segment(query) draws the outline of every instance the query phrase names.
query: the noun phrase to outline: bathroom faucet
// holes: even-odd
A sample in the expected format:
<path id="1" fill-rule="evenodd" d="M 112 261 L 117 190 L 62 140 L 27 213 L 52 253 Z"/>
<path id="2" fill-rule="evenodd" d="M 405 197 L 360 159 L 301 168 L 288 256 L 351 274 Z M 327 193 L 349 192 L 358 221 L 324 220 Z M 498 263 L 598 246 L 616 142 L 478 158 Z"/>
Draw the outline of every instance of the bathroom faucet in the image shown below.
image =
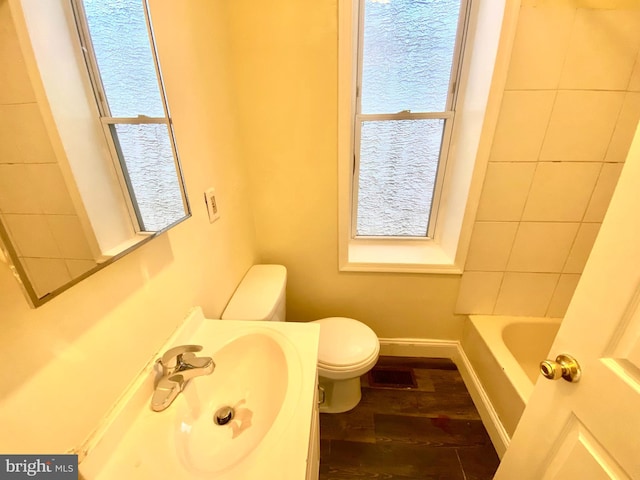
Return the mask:
<path id="1" fill-rule="evenodd" d="M 184 389 L 189 380 L 195 377 L 210 374 L 215 370 L 215 363 L 211 357 L 198 357 L 192 352 L 199 352 L 204 348 L 199 345 L 185 345 L 168 349 L 157 362 L 162 366 L 162 375 L 154 391 L 151 403 L 151 409 L 158 412 L 167 408 Z"/>

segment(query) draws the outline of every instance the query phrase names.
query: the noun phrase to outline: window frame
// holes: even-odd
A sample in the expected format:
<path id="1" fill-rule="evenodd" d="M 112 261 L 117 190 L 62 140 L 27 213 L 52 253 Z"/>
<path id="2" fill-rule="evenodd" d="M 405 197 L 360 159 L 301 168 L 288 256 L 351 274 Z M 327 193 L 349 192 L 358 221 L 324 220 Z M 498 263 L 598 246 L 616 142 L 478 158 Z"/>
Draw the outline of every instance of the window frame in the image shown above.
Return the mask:
<path id="1" fill-rule="evenodd" d="M 181 197 L 184 212 L 184 216 L 177 221 L 167 225 L 160 231 L 165 231 L 183 220 L 185 216 L 189 216 L 191 212 L 183 180 L 183 174 L 179 158 L 174 131 L 158 57 L 156 44 L 147 0 L 140 0 L 143 8 L 148 39 L 161 101 L 164 113 L 164 117 L 150 117 L 142 114 L 135 117 L 115 117 L 111 114 L 91 36 L 83 0 L 69 0 L 71 5 L 79 42 L 91 87 L 98 111 L 98 118 L 108 150 L 110 160 L 114 167 L 121 189 L 125 192 L 124 199 L 136 234 L 150 234 L 158 232 L 151 230 L 145 230 L 143 218 L 137 203 L 136 194 L 129 176 L 126 163 L 114 130 L 116 125 L 123 124 L 143 125 L 148 124 L 162 124 L 166 126 Z"/>
<path id="2" fill-rule="evenodd" d="M 366 0 L 356 0 L 358 21 L 356 35 L 357 63 L 355 93 L 355 110 L 353 116 L 353 135 L 352 156 L 354 164 L 353 169 L 353 180 L 351 218 L 351 238 L 355 239 L 380 240 L 414 240 L 431 241 L 435 236 L 442 190 L 447 164 L 455 116 L 455 112 L 466 39 L 469 26 L 470 9 L 472 0 L 460 0 L 460 5 L 451 68 L 449 77 L 447 98 L 445 104 L 445 110 L 440 112 L 413 112 L 405 110 L 394 113 L 372 114 L 363 114 L 361 111 L 365 18 Z M 442 119 L 444 123 L 439 153 L 429 218 L 424 236 L 397 236 L 393 235 L 375 236 L 357 234 L 360 163 L 361 130 L 364 122 L 371 121 L 418 120 L 421 119 Z"/>
<path id="3" fill-rule="evenodd" d="M 357 47 L 354 34 L 358 27 L 358 0 L 338 0 L 338 77 L 337 106 L 338 168 L 338 271 L 346 272 L 462 274 L 490 149 L 506 81 L 511 49 L 514 41 L 520 3 L 507 0 L 473 0 L 470 5 L 465 51 L 459 78 L 456 120 L 453 126 L 447 164 L 442 185 L 436 230 L 432 239 L 416 238 L 352 238 L 352 225 L 354 118 L 356 93 Z"/>

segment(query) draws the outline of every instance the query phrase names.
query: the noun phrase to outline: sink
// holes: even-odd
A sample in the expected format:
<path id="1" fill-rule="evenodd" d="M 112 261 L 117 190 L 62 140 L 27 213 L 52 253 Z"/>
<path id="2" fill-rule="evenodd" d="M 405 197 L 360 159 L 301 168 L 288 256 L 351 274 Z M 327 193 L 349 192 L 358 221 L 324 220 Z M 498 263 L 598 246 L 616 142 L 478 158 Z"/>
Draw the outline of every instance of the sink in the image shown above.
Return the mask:
<path id="1" fill-rule="evenodd" d="M 320 327 L 310 323 L 260 322 L 205 319 L 198 308 L 154 357 L 90 439 L 78 449 L 80 477 L 86 480 L 102 480 L 122 478 L 151 479 L 164 478 L 181 479 L 208 478 L 230 480 L 264 478 L 264 472 L 278 472 L 278 479 L 297 480 L 310 477 L 312 451 L 315 445 L 317 414 L 315 403 L 317 351 Z M 213 373 L 192 379 L 166 410 L 159 412 L 151 411 L 150 402 L 156 377 L 155 360 L 168 348 L 185 344 L 203 345 L 200 355 L 213 357 L 216 367 Z M 233 414 L 226 417 L 230 407 Z"/>
<path id="2" fill-rule="evenodd" d="M 279 341 L 263 332 L 243 335 L 229 343 L 212 355 L 217 366 L 213 374 L 192 380 L 182 394 L 184 399 L 175 409 L 176 444 L 180 461 L 192 473 L 206 475 L 227 470 L 239 462 L 257 446 L 272 426 L 279 413 L 289 386 L 287 360 Z M 233 417 L 221 426 L 214 421 L 215 412 L 230 406 Z"/>

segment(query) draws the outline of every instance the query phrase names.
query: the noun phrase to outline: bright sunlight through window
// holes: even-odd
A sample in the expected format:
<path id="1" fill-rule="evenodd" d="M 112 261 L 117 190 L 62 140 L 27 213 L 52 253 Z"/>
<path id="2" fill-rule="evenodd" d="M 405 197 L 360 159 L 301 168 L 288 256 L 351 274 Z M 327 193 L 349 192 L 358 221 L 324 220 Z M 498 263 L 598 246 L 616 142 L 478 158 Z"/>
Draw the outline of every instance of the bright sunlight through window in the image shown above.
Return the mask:
<path id="1" fill-rule="evenodd" d="M 356 237 L 413 237 L 432 238 L 436 224 L 440 194 L 454 118 L 462 39 L 465 29 L 466 3 L 460 0 L 362 0 L 360 4 L 359 20 L 357 93 L 354 129 L 354 173 L 352 235 Z"/>
<path id="2" fill-rule="evenodd" d="M 131 200 L 131 207 L 140 231 L 152 232 L 165 229 L 185 216 L 186 201 L 180 185 L 176 149 L 156 57 L 146 3 L 141 0 L 120 0 L 116 2 L 96 0 L 74 0 L 74 7 L 82 44 L 105 134 Z"/>

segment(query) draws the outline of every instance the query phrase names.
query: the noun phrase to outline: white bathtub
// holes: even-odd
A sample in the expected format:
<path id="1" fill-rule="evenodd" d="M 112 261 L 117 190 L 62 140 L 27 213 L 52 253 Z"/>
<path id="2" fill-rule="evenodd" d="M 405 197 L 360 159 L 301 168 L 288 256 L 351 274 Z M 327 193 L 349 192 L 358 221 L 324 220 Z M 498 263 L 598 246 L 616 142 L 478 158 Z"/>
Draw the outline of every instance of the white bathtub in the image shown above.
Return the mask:
<path id="1" fill-rule="evenodd" d="M 539 362 L 547 357 L 562 319 L 476 315 L 471 315 L 465 329 L 462 346 L 480 383 L 508 438 L 512 436 L 536 382 L 540 376 L 538 368 Z"/>

